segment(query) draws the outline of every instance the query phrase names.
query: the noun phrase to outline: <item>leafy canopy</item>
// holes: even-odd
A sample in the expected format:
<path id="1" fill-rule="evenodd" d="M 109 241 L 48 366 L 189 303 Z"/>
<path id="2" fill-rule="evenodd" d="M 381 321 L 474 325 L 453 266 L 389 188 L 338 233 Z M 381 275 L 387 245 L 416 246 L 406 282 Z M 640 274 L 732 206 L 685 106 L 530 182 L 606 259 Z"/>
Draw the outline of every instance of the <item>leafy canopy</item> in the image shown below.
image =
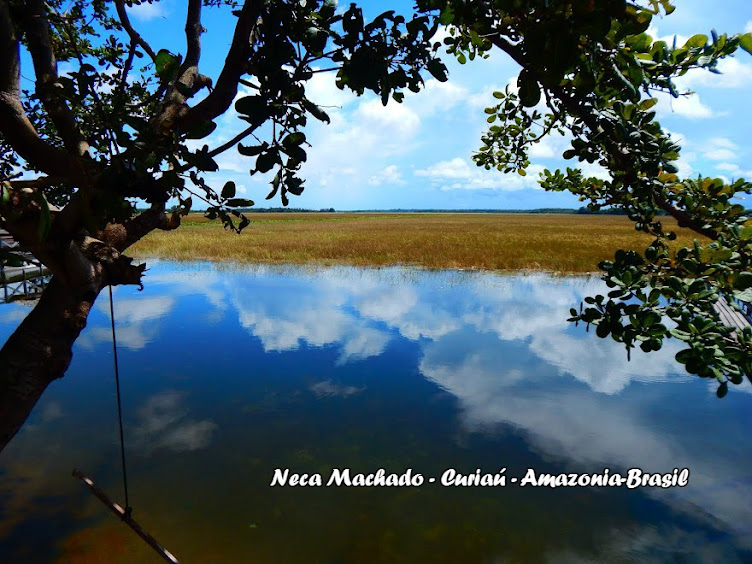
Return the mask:
<path id="1" fill-rule="evenodd" d="M 712 178 L 681 179 L 677 176 L 680 147 L 660 126 L 655 115 L 656 93 L 664 92 L 676 97 L 691 94 L 679 92 L 674 80 L 695 68 L 717 73 L 717 61 L 742 49 L 752 54 L 752 34 L 696 34 L 682 46 L 654 40 L 646 32 L 654 16 L 675 11 L 670 0 L 571 0 L 553 3 L 546 0 L 503 0 L 472 2 L 428 0 L 420 3 L 423 8 L 438 10 L 440 22 L 450 27 L 450 37 L 444 42 L 461 63 L 499 48 L 521 66 L 515 93 L 508 89 L 494 93 L 496 104 L 486 109 L 490 126 L 474 159 L 479 166 L 526 175 L 529 148 L 551 133 L 568 134 L 571 144 L 562 157 L 601 165 L 608 173 L 608 179 L 586 178 L 578 168 L 543 172 L 539 184 L 548 191 L 570 191 L 595 210 L 605 205 L 624 210 L 638 229 L 655 237 L 643 252 L 621 251 L 600 265 L 610 293 L 587 298 L 579 310 L 571 309 L 571 321 L 595 326 L 597 335 L 623 343 L 628 351 L 637 346 L 647 352 L 659 350 L 666 338 L 677 338 L 688 345 L 676 357 L 690 373 L 719 380 L 718 396 L 726 395 L 729 381 L 739 385 L 744 375 L 752 376 L 752 330 L 735 330 L 723 324 L 714 308 L 719 299 L 752 301 L 752 217 L 738 201 L 740 195 L 751 193 L 752 184 L 741 179 L 728 184 Z M 659 213 L 667 213 L 700 236 L 692 248 L 670 249 L 669 243 L 676 235 L 662 226 Z"/>
<path id="2" fill-rule="evenodd" d="M 254 202 L 237 196 L 234 182 L 212 188 L 203 175 L 217 169 L 216 156 L 234 148 L 249 159 L 250 174 L 274 173 L 269 198 L 278 196 L 284 204 L 304 190 L 300 170 L 307 157 L 305 127 L 310 119 L 329 122 L 326 112 L 307 97 L 305 84 L 317 72 L 336 72 L 337 85 L 361 95 L 368 90 L 379 95 L 383 103 L 402 100 L 405 88 L 417 92 L 423 83 L 422 70 L 444 75 L 445 67 L 435 56 L 435 45 L 429 41 L 439 25 L 430 15 L 414 15 L 410 20 L 389 10 L 368 22 L 354 3 L 339 13 L 333 0 L 245 0 L 187 0 L 184 53 L 176 53 L 149 44 L 129 21 L 128 8 L 151 0 L 0 0 L 0 179 L 2 183 L 0 223 L 62 279 L 74 283 L 68 252 L 71 244 L 82 252 L 87 261 L 107 264 L 108 283 L 133 283 L 138 276 L 113 273 L 114 257 L 153 228 L 174 229 L 196 199 L 203 201 L 210 219 L 219 217 L 226 227 L 240 232 L 250 222 L 237 210 Z M 200 72 L 203 9 L 230 9 L 236 20 L 230 48 L 220 75 L 212 78 Z M 248 127 L 226 143 L 213 148 L 199 142 L 217 128 L 215 120 L 233 107 Z M 33 90 L 21 89 L 19 53 L 24 50 L 31 57 L 35 79 Z M 136 198 L 153 206 L 148 213 L 134 216 Z M 179 200 L 179 209 L 169 217 L 163 212 L 170 197 Z M 94 250 L 110 249 L 108 259 L 93 255 Z M 75 69 L 63 74 L 58 71 L 59 62 Z M 235 100 L 242 87 L 252 93 Z"/>

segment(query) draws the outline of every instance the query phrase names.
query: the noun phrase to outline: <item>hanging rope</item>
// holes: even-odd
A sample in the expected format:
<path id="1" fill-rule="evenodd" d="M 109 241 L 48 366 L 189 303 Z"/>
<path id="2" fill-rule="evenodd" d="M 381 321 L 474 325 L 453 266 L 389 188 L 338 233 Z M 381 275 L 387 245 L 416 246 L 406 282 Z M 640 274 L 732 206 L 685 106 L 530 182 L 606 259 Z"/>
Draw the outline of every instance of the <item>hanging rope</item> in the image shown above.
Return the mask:
<path id="1" fill-rule="evenodd" d="M 112 286 L 108 286 L 109 292 L 113 354 L 116 390 L 122 470 L 125 501 L 125 509 L 110 499 L 105 492 L 96 486 L 92 480 L 77 469 L 73 469 L 73 476 L 81 480 L 87 485 L 94 495 L 108 507 L 161 556 L 170 563 L 178 563 L 178 559 L 163 547 L 132 518 L 132 508 L 129 503 L 123 428 L 121 399 L 115 325 Z"/>
<path id="2" fill-rule="evenodd" d="M 121 398 L 119 376 L 119 369 L 117 351 L 114 311 L 114 304 L 113 299 L 112 286 L 108 285 L 109 293 L 112 339 L 116 392 L 118 416 L 120 443 L 125 504 L 125 515 L 130 516 L 132 509 L 129 503 L 128 488 L 126 465 L 122 416 Z"/>

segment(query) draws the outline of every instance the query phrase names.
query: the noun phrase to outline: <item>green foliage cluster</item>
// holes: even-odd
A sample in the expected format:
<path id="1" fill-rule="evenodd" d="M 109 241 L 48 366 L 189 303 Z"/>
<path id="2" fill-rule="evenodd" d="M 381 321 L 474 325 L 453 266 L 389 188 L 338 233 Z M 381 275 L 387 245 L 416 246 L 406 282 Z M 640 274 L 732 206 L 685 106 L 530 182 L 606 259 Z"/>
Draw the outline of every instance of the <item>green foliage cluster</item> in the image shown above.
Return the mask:
<path id="1" fill-rule="evenodd" d="M 573 308 L 571 321 L 596 325 L 597 334 L 623 343 L 628 351 L 637 346 L 648 352 L 660 349 L 665 338 L 677 338 L 688 345 L 676 358 L 692 373 L 719 380 L 719 395 L 725 395 L 729 381 L 738 384 L 744 375 L 752 376 L 752 330 L 735 331 L 723 325 L 714 307 L 718 300 L 752 299 L 752 217 L 738 202 L 738 196 L 752 192 L 752 184 L 741 179 L 728 184 L 716 178 L 679 179 L 676 164 L 681 148 L 656 121 L 656 93 L 663 92 L 675 97 L 692 94 L 679 92 L 673 80 L 696 68 L 717 73 L 717 62 L 741 49 L 752 53 L 752 34 L 696 34 L 680 45 L 655 40 L 645 33 L 655 15 L 673 13 L 674 5 L 668 0 L 633 1 L 619 0 L 571 0 L 553 3 L 542 0 L 499 0 L 469 3 L 449 1 L 423 2 L 426 8 L 440 9 L 440 20 L 451 27 L 451 35 L 445 42 L 461 63 L 498 48 L 521 65 L 516 89 L 493 93 L 498 102 L 486 110 L 490 126 L 474 159 L 479 166 L 526 175 L 529 148 L 550 134 L 568 135 L 571 144 L 562 157 L 601 165 L 608 173 L 608 179 L 586 178 L 578 168 L 543 172 L 539 183 L 548 191 L 571 191 L 594 212 L 606 207 L 626 213 L 638 229 L 656 238 L 642 253 L 621 251 L 600 265 L 611 293 L 588 298 L 578 312 Z M 672 257 L 667 244 L 677 236 L 662 226 L 661 214 L 669 214 L 708 242 L 681 249 Z"/>

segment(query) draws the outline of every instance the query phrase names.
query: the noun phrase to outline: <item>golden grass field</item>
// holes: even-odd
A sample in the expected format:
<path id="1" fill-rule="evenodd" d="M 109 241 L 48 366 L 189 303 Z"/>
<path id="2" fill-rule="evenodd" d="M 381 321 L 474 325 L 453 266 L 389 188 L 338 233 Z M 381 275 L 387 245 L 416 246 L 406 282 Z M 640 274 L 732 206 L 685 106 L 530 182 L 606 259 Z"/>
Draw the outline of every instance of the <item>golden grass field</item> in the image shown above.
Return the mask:
<path id="1" fill-rule="evenodd" d="M 541 270 L 564 273 L 596 272 L 600 260 L 612 258 L 617 248 L 643 250 L 651 240 L 649 236 L 635 231 L 631 222 L 622 216 L 568 215 L 563 214 L 361 213 L 335 212 L 331 213 L 256 213 L 246 214 L 252 222 L 240 235 L 224 230 L 218 221 L 210 222 L 197 213 L 187 216 L 178 230 L 170 232 L 154 232 L 132 247 L 130 252 L 133 256 L 185 260 L 235 261 L 253 263 L 286 263 L 368 265 L 417 265 L 432 268 L 475 268 L 493 270 Z M 675 247 L 691 245 L 695 234 L 681 229 Z M 665 217 L 664 225 L 676 229 L 676 222 Z"/>

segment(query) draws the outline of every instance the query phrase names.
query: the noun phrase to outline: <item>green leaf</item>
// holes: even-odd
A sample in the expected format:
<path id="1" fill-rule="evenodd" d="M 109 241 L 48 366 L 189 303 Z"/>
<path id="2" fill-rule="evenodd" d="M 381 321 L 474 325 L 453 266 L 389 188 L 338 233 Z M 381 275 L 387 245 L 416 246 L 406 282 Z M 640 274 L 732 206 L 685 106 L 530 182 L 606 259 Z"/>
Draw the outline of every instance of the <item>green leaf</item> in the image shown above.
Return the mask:
<path id="1" fill-rule="evenodd" d="M 695 48 L 700 48 L 704 47 L 707 43 L 708 39 L 707 35 L 701 34 L 696 34 L 687 40 L 684 47 Z"/>
<path id="2" fill-rule="evenodd" d="M 48 235 L 51 227 L 52 219 L 49 204 L 43 194 L 41 192 L 36 194 L 34 198 L 40 207 L 40 212 L 39 223 L 37 229 L 37 236 L 40 241 L 44 241 Z"/>
<path id="3" fill-rule="evenodd" d="M 748 240 L 752 239 L 752 225 L 746 225 L 740 229 L 740 238 L 744 240 Z"/>
<path id="4" fill-rule="evenodd" d="M 741 272 L 737 274 L 734 286 L 735 290 L 745 290 L 752 287 L 752 272 Z"/>
<path id="5" fill-rule="evenodd" d="M 596 333 L 598 337 L 603 338 L 607 337 L 610 332 L 609 326 L 604 323 L 601 323 L 597 325 L 596 329 Z"/>
<path id="6" fill-rule="evenodd" d="M 236 191 L 236 184 L 232 181 L 228 181 L 224 186 L 221 192 L 221 197 L 224 199 L 234 198 Z"/>
<path id="7" fill-rule="evenodd" d="M 211 134 L 216 128 L 217 124 L 212 121 L 207 122 L 203 122 L 187 132 L 186 137 L 188 139 L 201 139 Z"/>
<path id="8" fill-rule="evenodd" d="M 163 80 L 170 80 L 177 72 L 181 61 L 180 57 L 171 53 L 165 49 L 161 49 L 156 55 L 155 60 L 155 64 L 157 75 Z"/>
<path id="9" fill-rule="evenodd" d="M 235 108 L 238 113 L 249 116 L 251 119 L 252 123 L 259 124 L 263 123 L 269 116 L 268 100 L 261 96 L 247 96 L 237 100 L 235 104 Z"/>
<path id="10" fill-rule="evenodd" d="M 523 69 L 518 76 L 519 97 L 522 104 L 527 107 L 533 107 L 538 104 L 541 98 L 541 91 L 537 81 L 530 73 Z"/>
<path id="11" fill-rule="evenodd" d="M 227 206 L 232 207 L 250 207 L 254 205 L 253 201 L 249 199 L 239 198 L 230 198 L 226 203 Z"/>
<path id="12" fill-rule="evenodd" d="M 212 172 L 218 170 L 218 166 L 216 162 L 208 153 L 208 148 L 206 145 L 195 153 L 186 155 L 186 161 L 200 170 Z"/>
<path id="13" fill-rule="evenodd" d="M 437 59 L 430 59 L 426 65 L 426 68 L 433 77 L 440 82 L 446 82 L 448 79 L 446 66 L 442 62 Z"/>
<path id="14" fill-rule="evenodd" d="M 282 145 L 287 148 L 298 146 L 306 141 L 306 135 L 302 132 L 293 132 L 286 136 L 282 141 Z"/>
<path id="15" fill-rule="evenodd" d="M 278 154 L 276 151 L 264 153 L 259 155 L 256 162 L 256 172 L 265 173 L 272 169 L 278 161 Z"/>
<path id="16" fill-rule="evenodd" d="M 739 36 L 739 43 L 740 47 L 752 55 L 752 33 L 746 33 Z"/>
<path id="17" fill-rule="evenodd" d="M 248 156 L 255 156 L 265 151 L 270 145 L 265 141 L 260 145 L 254 146 L 245 146 L 239 143 L 238 146 L 238 151 L 241 155 Z"/>
<path id="18" fill-rule="evenodd" d="M 686 364 L 695 357 L 695 352 L 691 349 L 685 349 L 678 352 L 675 356 L 676 361 L 682 364 Z M 673 330 L 672 333 L 673 335 Z"/>
<path id="19" fill-rule="evenodd" d="M 328 124 L 331 120 L 327 113 L 323 111 L 320 107 L 314 104 L 305 98 L 302 102 L 303 107 L 317 119 Z"/>
<path id="20" fill-rule="evenodd" d="M 704 263 L 713 264 L 725 261 L 731 258 L 733 253 L 731 249 L 721 248 L 717 248 L 712 246 L 708 246 L 701 249 L 700 254 L 700 258 Z"/>

